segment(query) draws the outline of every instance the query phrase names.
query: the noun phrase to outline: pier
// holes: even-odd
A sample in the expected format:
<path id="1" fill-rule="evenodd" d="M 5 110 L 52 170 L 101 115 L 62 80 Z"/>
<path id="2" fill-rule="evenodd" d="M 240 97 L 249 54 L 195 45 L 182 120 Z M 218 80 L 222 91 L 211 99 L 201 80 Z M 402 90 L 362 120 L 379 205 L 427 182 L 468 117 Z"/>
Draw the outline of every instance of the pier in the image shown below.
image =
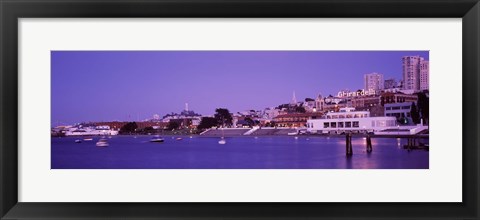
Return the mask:
<path id="1" fill-rule="evenodd" d="M 403 146 L 403 148 L 409 150 L 407 151 L 416 150 L 429 150 L 429 145 L 421 142 L 420 140 L 429 138 L 428 134 L 406 135 L 383 135 L 363 134 L 359 134 L 355 136 L 366 137 L 365 142 L 366 140 L 366 151 L 367 153 L 371 153 L 373 151 L 372 138 L 406 138 L 407 140 L 407 144 Z M 346 133 L 345 136 L 346 152 L 346 156 L 350 158 L 353 154 L 352 139 L 353 134 L 351 133 Z"/>

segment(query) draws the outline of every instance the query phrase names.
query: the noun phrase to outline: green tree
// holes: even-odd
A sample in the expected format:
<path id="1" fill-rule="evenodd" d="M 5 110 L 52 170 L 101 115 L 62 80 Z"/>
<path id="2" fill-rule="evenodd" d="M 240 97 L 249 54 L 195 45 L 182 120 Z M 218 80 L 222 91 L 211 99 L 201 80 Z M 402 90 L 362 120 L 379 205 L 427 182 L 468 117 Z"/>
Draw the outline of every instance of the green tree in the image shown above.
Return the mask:
<path id="1" fill-rule="evenodd" d="M 167 126 L 167 130 L 175 130 L 179 128 L 180 127 L 180 123 L 179 123 L 175 121 L 170 121 Z"/>
<path id="2" fill-rule="evenodd" d="M 217 120 L 215 118 L 211 117 L 203 117 L 201 120 L 200 124 L 198 125 L 197 129 L 201 130 L 210 128 L 216 126 L 217 126 Z"/>
<path id="3" fill-rule="evenodd" d="M 418 98 L 418 108 L 424 123 L 428 125 L 429 117 L 429 97 L 423 92 L 417 94 Z"/>
<path id="4" fill-rule="evenodd" d="M 305 98 L 305 102 L 314 101 L 316 101 L 314 99 L 310 98 Z"/>
<path id="5" fill-rule="evenodd" d="M 138 125 L 134 122 L 128 122 L 128 123 L 121 127 L 120 132 L 121 133 L 123 134 L 135 132 L 138 127 Z"/>
<path id="6" fill-rule="evenodd" d="M 416 105 L 413 101 L 411 108 L 411 112 L 410 112 L 412 120 L 415 124 L 421 123 L 420 122 L 420 116 Z"/>
<path id="7" fill-rule="evenodd" d="M 248 117 L 246 118 L 245 119 L 245 120 L 251 128 L 253 126 L 255 125 L 255 121 Z"/>
<path id="8" fill-rule="evenodd" d="M 305 108 L 302 106 L 298 106 L 295 108 L 295 112 L 304 113 L 306 112 Z"/>
<path id="9" fill-rule="evenodd" d="M 233 118 L 232 117 L 228 109 L 221 108 L 217 108 L 214 117 L 217 121 L 217 125 L 224 126 L 228 126 L 232 125 Z"/>

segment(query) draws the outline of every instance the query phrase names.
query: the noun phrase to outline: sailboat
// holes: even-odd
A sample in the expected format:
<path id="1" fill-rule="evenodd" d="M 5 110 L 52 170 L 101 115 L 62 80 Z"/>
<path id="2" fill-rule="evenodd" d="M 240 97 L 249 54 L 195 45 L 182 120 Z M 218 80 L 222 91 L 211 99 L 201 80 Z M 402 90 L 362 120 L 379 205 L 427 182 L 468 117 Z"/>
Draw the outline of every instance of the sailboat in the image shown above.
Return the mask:
<path id="1" fill-rule="evenodd" d="M 164 142 L 164 139 L 162 138 L 158 135 L 155 136 L 149 141 L 155 143 L 160 143 Z"/>
<path id="2" fill-rule="evenodd" d="M 221 140 L 218 141 L 218 143 L 222 145 L 226 144 L 226 141 L 224 137 L 224 128 L 222 128 L 222 135 Z"/>

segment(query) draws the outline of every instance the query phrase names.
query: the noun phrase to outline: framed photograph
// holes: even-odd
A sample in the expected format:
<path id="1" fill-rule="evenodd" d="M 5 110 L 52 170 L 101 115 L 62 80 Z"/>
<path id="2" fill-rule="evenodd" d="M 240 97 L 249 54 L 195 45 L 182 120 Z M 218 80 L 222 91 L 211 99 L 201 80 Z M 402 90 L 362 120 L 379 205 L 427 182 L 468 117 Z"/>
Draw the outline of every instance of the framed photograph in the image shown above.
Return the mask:
<path id="1" fill-rule="evenodd" d="M 226 218 L 267 219 L 287 218 L 344 219 L 374 218 L 391 219 L 478 219 L 479 182 L 478 119 L 479 32 L 480 8 L 478 1 L 328 1 L 185 1 L 103 1 L 75 0 L 53 1 L 7 1 L 1 1 L 1 63 L 0 134 L 1 164 L 0 211 L 2 219 L 78 219 L 115 218 L 138 219 Z"/>

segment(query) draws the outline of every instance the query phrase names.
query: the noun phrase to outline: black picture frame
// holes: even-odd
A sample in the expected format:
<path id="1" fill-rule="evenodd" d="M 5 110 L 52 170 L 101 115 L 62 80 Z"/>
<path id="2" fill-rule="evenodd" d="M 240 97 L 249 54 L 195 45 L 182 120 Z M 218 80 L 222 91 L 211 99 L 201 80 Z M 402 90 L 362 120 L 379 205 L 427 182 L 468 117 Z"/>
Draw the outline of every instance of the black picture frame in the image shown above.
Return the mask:
<path id="1" fill-rule="evenodd" d="M 0 215 L 2 219 L 134 219 L 175 219 L 198 218 L 212 219 L 225 218 L 254 219 L 389 219 L 479 219 L 479 117 L 479 98 L 480 6 L 477 0 L 278 0 L 222 0 L 120 0 L 116 1 L 102 0 L 98 1 L 86 0 L 0 0 L 1 30 L 0 50 L 1 54 L 0 65 L 1 69 L 0 78 Z M 162 17 L 208 17 L 215 18 L 238 17 L 282 18 L 303 17 L 318 17 L 425 18 L 462 18 L 463 52 L 462 98 L 463 116 L 463 146 L 451 146 L 463 148 L 463 203 L 457 203 L 26 203 L 18 202 L 18 74 L 18 18 L 46 18 L 62 17 L 77 18 Z"/>

